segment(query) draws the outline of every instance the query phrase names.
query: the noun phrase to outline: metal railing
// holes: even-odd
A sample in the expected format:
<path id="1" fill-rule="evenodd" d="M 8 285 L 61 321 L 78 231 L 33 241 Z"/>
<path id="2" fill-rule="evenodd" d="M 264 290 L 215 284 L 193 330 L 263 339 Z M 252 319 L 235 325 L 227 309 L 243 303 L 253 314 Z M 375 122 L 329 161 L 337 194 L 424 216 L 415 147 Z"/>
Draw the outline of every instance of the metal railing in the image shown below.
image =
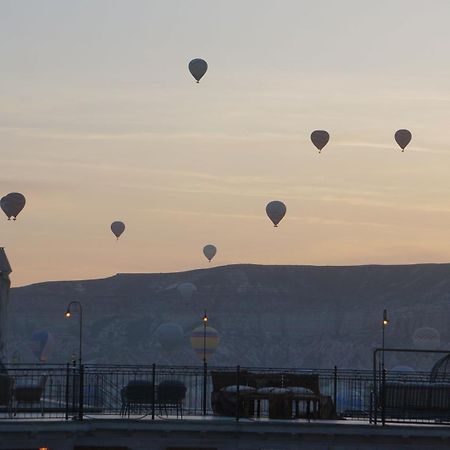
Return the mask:
<path id="1" fill-rule="evenodd" d="M 391 420 L 414 422 L 450 423 L 450 384 L 436 383 L 434 390 L 430 388 L 429 373 L 421 372 L 385 372 L 380 384 L 379 374 L 368 370 L 347 370 L 335 368 L 327 370 L 233 367 L 207 367 L 206 380 L 203 366 L 109 365 L 86 365 L 12 364 L 7 366 L 7 373 L 0 374 L 0 419 L 30 419 L 53 418 L 82 420 L 92 418 L 122 417 L 173 418 L 182 412 L 182 416 L 227 415 L 238 420 L 244 417 L 254 420 L 256 416 L 253 400 L 258 402 L 259 417 L 270 417 L 278 403 L 273 400 L 275 395 L 286 395 L 287 402 L 298 399 L 308 400 L 310 394 L 317 401 L 318 411 L 311 413 L 308 401 L 303 401 L 293 409 L 287 408 L 285 419 L 296 418 L 363 420 L 373 424 L 384 414 L 384 422 Z M 175 401 L 163 402 L 160 390 L 162 385 L 172 385 L 183 386 L 183 395 L 179 411 Z M 292 391 L 299 387 L 305 389 L 301 396 L 291 396 Z M 261 387 L 266 388 L 267 395 L 254 395 Z M 405 405 L 399 401 L 400 397 L 409 399 Z M 316 386 L 305 385 L 301 380 L 307 380 Z M 141 398 L 135 393 L 147 393 Z M 218 384 L 223 375 L 225 382 Z M 301 386 L 295 386 L 296 379 Z"/>
<path id="2" fill-rule="evenodd" d="M 419 423 L 450 424 L 450 374 L 442 374 L 436 379 L 431 372 L 424 372 L 390 373 L 385 370 L 384 365 L 385 355 L 407 354 L 430 355 L 434 354 L 449 355 L 449 350 L 413 349 L 389 348 L 376 348 L 373 353 L 372 387 L 372 406 L 370 419 L 376 425 L 379 421 L 383 426 L 388 422 L 408 422 Z"/>

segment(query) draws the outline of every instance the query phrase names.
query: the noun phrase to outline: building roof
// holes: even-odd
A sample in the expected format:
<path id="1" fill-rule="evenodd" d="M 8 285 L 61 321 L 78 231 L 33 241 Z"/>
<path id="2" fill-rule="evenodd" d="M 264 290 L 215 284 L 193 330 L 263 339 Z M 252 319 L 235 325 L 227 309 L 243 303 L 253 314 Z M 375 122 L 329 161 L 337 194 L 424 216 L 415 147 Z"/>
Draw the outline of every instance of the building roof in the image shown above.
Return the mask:
<path id="1" fill-rule="evenodd" d="M 0 247 L 0 273 L 4 273 L 8 274 L 12 272 L 12 269 L 9 262 L 5 251 L 3 247 Z"/>

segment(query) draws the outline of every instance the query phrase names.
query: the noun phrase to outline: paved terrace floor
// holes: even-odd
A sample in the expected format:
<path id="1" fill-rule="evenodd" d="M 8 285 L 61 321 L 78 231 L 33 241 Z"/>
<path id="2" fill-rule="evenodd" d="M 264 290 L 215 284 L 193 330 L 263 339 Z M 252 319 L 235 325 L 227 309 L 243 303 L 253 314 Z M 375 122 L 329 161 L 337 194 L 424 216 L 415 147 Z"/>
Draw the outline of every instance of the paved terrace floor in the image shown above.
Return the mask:
<path id="1" fill-rule="evenodd" d="M 241 419 L 238 423 L 234 418 L 194 416 L 182 419 L 159 417 L 154 421 L 149 417 L 139 417 L 122 418 L 101 416 L 88 418 L 82 422 L 73 420 L 67 421 L 56 419 L 16 419 L 0 421 L 0 450 L 49 448 L 51 450 L 72 450 L 78 448 L 92 448 L 142 450 L 188 449 L 193 450 L 283 450 L 306 449 L 311 450 L 400 449 L 425 450 L 450 448 L 450 426 L 434 425 L 391 424 L 384 426 L 376 426 L 352 420 L 322 421 L 309 422 L 302 420 Z"/>

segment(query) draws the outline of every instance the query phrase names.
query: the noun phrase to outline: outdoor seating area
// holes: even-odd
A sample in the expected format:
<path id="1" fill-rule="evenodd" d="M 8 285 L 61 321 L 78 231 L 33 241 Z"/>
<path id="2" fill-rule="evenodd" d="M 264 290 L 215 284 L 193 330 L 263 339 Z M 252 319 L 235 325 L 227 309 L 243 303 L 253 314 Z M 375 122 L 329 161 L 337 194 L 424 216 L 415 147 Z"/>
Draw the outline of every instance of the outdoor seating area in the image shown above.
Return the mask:
<path id="1" fill-rule="evenodd" d="M 6 410 L 10 416 L 11 412 L 12 414 L 13 394 L 14 379 L 6 374 L 0 374 L 0 406 L 7 409 Z"/>
<path id="2" fill-rule="evenodd" d="M 328 410 L 326 414 L 320 414 L 320 405 L 322 400 L 320 390 L 318 374 L 299 374 L 280 372 L 271 373 L 247 371 L 245 370 L 238 373 L 230 371 L 211 371 L 213 387 L 211 398 L 212 407 L 215 414 L 233 416 L 238 413 L 242 417 L 261 417 L 261 404 L 266 401 L 268 408 L 268 417 L 275 419 L 287 419 L 305 417 L 309 420 L 313 418 L 331 418 Z M 326 396 L 329 402 L 331 397 Z M 303 410 L 299 407 L 303 405 Z"/>
<path id="3" fill-rule="evenodd" d="M 17 414 L 18 410 L 23 410 L 38 405 L 41 415 L 43 415 L 44 407 L 44 402 L 43 395 L 47 377 L 45 374 L 41 375 L 37 378 L 33 377 L 26 377 L 22 376 L 14 377 L 4 373 L 0 374 L 0 406 L 5 408 L 9 416 Z"/>
<path id="4" fill-rule="evenodd" d="M 44 414 L 44 397 L 43 399 L 44 390 L 47 378 L 47 375 L 41 375 L 37 380 L 33 379 L 16 379 L 14 385 L 12 395 L 14 411 L 14 415 L 16 415 L 18 410 L 27 406 L 28 405 L 33 406 L 38 404 L 42 417 Z"/>
<path id="5" fill-rule="evenodd" d="M 129 416 L 132 411 L 140 415 L 143 411 L 148 413 L 149 408 L 151 409 L 154 403 L 154 386 L 152 381 L 140 380 L 131 380 L 126 386 L 122 388 L 121 393 L 122 406 L 121 407 L 121 416 L 127 415 Z"/>
<path id="6" fill-rule="evenodd" d="M 450 364 L 449 366 L 450 355 L 448 351 L 419 349 L 418 350 L 381 348 L 373 351 L 373 389 L 371 393 L 370 421 L 376 423 L 379 419 L 383 425 L 387 422 L 410 422 L 433 423 L 450 423 Z M 412 353 L 427 355 L 434 354 L 441 355 L 440 359 L 436 361 L 429 372 L 416 372 L 408 370 L 402 373 L 389 373 L 385 368 L 385 355 L 411 354 Z"/>
<path id="7" fill-rule="evenodd" d="M 211 416 L 244 420 L 273 420 L 296 421 L 331 420 L 357 420 L 369 423 L 396 421 L 430 423 L 450 423 L 450 383 L 442 381 L 430 382 L 430 373 L 389 373 L 384 380 L 378 371 L 320 370 L 212 367 L 190 366 L 167 367 L 154 365 L 150 366 L 52 365 L 10 365 L 0 376 L 0 419 L 50 418 L 71 419 L 108 417 L 162 419 L 181 419 L 187 416 Z"/>
<path id="8" fill-rule="evenodd" d="M 384 414 L 391 418 L 418 418 L 438 420 L 450 420 L 450 383 L 416 382 L 386 382 L 384 387 L 384 398 L 382 404 L 384 404 Z M 383 390 L 380 394 L 383 395 Z"/>
<path id="9" fill-rule="evenodd" d="M 177 417 L 183 417 L 183 401 L 185 397 L 187 389 L 183 382 L 176 380 L 165 380 L 156 385 L 152 381 L 144 380 L 131 380 L 121 391 L 122 406 L 121 407 L 121 416 L 127 415 L 129 418 L 132 413 L 145 415 L 154 414 L 156 407 L 161 415 L 164 412 L 168 418 L 170 412 L 175 411 Z"/>
<path id="10" fill-rule="evenodd" d="M 169 413 L 174 410 L 178 419 L 178 415 L 183 418 L 183 401 L 185 397 L 187 389 L 183 382 L 176 380 L 172 380 L 165 380 L 159 383 L 157 387 L 157 394 L 156 399 L 160 414 L 165 413 L 166 417 L 168 417 Z"/>

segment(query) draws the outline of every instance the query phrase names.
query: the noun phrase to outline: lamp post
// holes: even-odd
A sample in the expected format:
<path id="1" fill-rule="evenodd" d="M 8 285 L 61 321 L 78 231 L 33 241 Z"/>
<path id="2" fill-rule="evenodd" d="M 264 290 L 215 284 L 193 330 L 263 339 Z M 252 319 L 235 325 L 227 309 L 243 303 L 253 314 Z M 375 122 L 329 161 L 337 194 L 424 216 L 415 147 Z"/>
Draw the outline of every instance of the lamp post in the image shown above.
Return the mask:
<path id="1" fill-rule="evenodd" d="M 382 329 L 382 346 L 381 369 L 381 420 L 383 425 L 385 425 L 385 414 L 386 392 L 385 386 L 386 384 L 385 360 L 385 351 L 384 353 L 385 345 L 385 329 L 389 324 L 387 312 L 387 308 L 383 310 Z"/>
<path id="2" fill-rule="evenodd" d="M 382 330 L 382 356 L 381 367 L 383 372 L 384 370 L 384 366 L 385 362 L 384 358 L 385 338 L 385 328 L 388 326 L 389 322 L 387 313 L 387 309 L 384 309 L 383 311 Z"/>
<path id="3" fill-rule="evenodd" d="M 204 365 L 206 362 L 206 331 L 208 319 L 207 312 L 205 309 L 203 319 L 203 359 Z"/>
<path id="4" fill-rule="evenodd" d="M 203 323 L 203 415 L 206 415 L 206 404 L 207 384 L 207 370 L 206 347 L 206 335 L 208 318 L 206 309 L 204 310 Z"/>
<path id="5" fill-rule="evenodd" d="M 72 315 L 72 308 L 73 304 L 78 306 L 79 318 L 79 365 L 81 368 L 82 360 L 82 332 L 83 326 L 82 328 L 83 316 L 83 311 L 81 303 L 77 301 L 73 301 L 68 304 L 67 309 L 65 313 L 65 317 L 70 318 Z"/>
<path id="6" fill-rule="evenodd" d="M 84 370 L 82 364 L 82 349 L 83 311 L 81 303 L 77 301 L 71 301 L 68 305 L 65 314 L 66 319 L 72 317 L 72 306 L 75 305 L 78 307 L 79 317 L 79 377 L 78 382 L 79 394 L 78 403 L 79 407 L 78 412 L 78 420 L 83 421 L 84 385 Z M 73 382 L 73 392 L 72 405 L 75 405 L 76 388 L 75 377 L 74 373 Z"/>

